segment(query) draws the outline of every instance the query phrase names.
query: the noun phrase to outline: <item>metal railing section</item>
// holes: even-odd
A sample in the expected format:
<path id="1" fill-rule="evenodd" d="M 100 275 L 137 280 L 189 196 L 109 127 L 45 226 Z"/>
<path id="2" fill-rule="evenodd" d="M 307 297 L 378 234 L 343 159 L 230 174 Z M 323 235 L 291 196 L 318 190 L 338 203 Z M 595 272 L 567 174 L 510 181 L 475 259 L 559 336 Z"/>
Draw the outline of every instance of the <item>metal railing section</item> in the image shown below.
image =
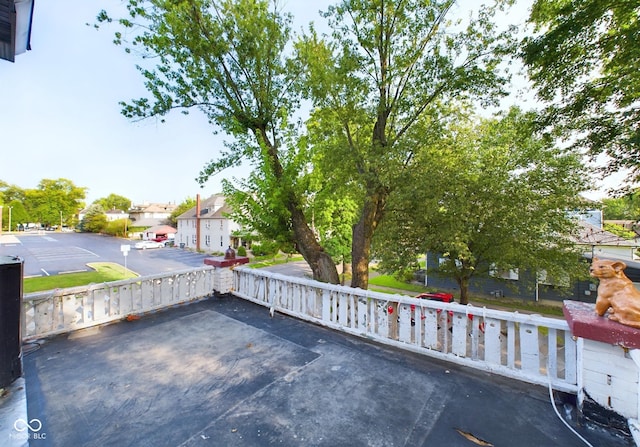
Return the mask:
<path id="1" fill-rule="evenodd" d="M 556 390 L 577 393 L 577 358 L 576 343 L 565 320 L 469 306 L 418 299 L 401 295 L 392 295 L 317 282 L 309 279 L 285 276 L 257 269 L 241 267 L 234 269 L 234 295 L 267 307 L 275 311 L 348 333 L 448 361 L 536 384 L 546 385 L 550 382 Z"/>

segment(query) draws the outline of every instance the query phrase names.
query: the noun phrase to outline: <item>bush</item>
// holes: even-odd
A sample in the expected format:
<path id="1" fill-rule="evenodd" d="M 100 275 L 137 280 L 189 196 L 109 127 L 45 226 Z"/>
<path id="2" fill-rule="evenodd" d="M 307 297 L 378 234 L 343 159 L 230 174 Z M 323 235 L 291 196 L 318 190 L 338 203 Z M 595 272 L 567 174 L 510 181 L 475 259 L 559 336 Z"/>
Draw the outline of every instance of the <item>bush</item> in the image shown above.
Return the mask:
<path id="1" fill-rule="evenodd" d="M 262 241 L 258 244 L 254 243 L 252 247 L 252 251 L 255 256 L 274 256 L 278 253 L 279 249 L 279 245 L 275 242 L 271 241 Z"/>
<path id="2" fill-rule="evenodd" d="M 243 257 L 247 255 L 247 252 L 245 247 L 241 245 L 241 246 L 238 247 L 237 251 L 237 255 L 239 256 L 243 256 Z"/>
<path id="3" fill-rule="evenodd" d="M 112 236 L 121 237 L 127 237 L 127 230 L 130 223 L 129 219 L 118 219 L 118 220 L 107 222 L 106 226 L 103 228 L 103 232 Z"/>

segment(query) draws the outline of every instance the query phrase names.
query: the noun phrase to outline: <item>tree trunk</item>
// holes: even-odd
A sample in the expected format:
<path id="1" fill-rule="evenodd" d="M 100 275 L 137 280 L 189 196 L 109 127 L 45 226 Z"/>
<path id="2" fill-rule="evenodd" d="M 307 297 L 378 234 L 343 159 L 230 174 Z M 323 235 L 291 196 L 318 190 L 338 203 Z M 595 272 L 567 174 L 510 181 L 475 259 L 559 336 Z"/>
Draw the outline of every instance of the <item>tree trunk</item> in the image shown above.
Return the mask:
<path id="1" fill-rule="evenodd" d="M 375 192 L 367 195 L 360 218 L 356 224 L 352 227 L 352 277 L 351 286 L 355 288 L 367 289 L 369 277 L 369 266 L 371 251 L 371 243 L 375 230 L 383 215 L 388 192 L 383 187 L 378 186 Z"/>
<path id="2" fill-rule="evenodd" d="M 335 284 L 339 284 L 339 278 L 336 266 L 329 254 L 327 254 L 317 240 L 315 235 L 309 226 L 300 205 L 300 201 L 293 191 L 291 186 L 286 184 L 286 182 L 282 182 L 283 191 L 288 200 L 286 200 L 286 206 L 291 215 L 291 223 L 294 235 L 294 241 L 299 251 L 312 270 L 314 280 Z M 260 142 L 266 145 L 268 152 L 272 168 L 276 178 L 282 180 L 284 171 L 279 158 L 277 149 L 271 142 L 264 127 L 259 127 L 254 130 Z"/>
<path id="3" fill-rule="evenodd" d="M 313 279 L 316 280 L 333 284 L 339 284 L 339 278 L 336 266 L 332 259 L 324 250 L 317 240 L 313 232 L 308 225 L 305 217 L 300 209 L 295 203 L 289 202 L 289 208 L 292 218 L 292 224 L 295 240 L 298 246 L 298 250 L 302 255 L 309 265 L 313 273 Z"/>
<path id="4" fill-rule="evenodd" d="M 468 297 L 469 285 L 469 279 L 467 278 L 462 278 L 457 282 L 459 283 L 460 291 L 460 304 L 467 305 L 469 296 Z"/>

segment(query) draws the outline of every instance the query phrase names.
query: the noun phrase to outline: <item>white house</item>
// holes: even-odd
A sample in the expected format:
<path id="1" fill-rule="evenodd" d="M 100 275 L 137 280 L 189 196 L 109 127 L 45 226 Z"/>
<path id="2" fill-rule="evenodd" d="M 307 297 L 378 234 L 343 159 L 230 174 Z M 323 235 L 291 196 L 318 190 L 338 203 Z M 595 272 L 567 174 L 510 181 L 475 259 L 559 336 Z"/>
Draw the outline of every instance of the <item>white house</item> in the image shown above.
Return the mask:
<path id="1" fill-rule="evenodd" d="M 586 221 L 582 220 L 578 222 L 580 227 L 580 233 L 576 242 L 580 246 L 584 247 L 584 254 L 591 257 L 612 258 L 626 261 L 630 261 L 638 259 L 637 255 L 635 254 L 639 244 L 634 240 L 625 239 L 607 231 L 601 226 L 596 226 Z"/>
<path id="2" fill-rule="evenodd" d="M 196 249 L 211 253 L 223 252 L 229 247 L 236 247 L 239 241 L 232 234 L 242 227 L 227 216 L 232 210 L 225 204 L 225 197 L 219 193 L 204 200 L 177 218 L 177 231 L 175 239 L 175 243 L 185 247 Z"/>
<path id="3" fill-rule="evenodd" d="M 161 203 L 142 203 L 144 204 L 133 205 L 129 211 L 129 216 L 132 221 L 134 226 L 141 227 L 150 227 L 164 224 L 171 214 L 177 207 L 177 205 L 169 203 L 165 204 Z"/>
<path id="4" fill-rule="evenodd" d="M 127 219 L 129 218 L 129 214 L 121 210 L 117 209 L 110 209 L 112 210 L 105 211 L 105 214 L 108 222 L 111 222 L 122 219 Z"/>

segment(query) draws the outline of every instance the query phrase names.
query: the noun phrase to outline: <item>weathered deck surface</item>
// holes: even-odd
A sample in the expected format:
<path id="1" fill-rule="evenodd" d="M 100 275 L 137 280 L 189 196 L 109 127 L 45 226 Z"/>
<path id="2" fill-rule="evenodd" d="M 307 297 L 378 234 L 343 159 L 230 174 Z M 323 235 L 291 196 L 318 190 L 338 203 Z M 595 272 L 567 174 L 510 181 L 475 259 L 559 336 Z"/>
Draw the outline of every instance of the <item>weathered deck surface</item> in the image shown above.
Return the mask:
<path id="1" fill-rule="evenodd" d="M 495 446 L 584 446 L 554 414 L 545 389 L 369 343 L 281 315 L 269 318 L 268 310 L 229 296 L 211 299 L 149 315 L 137 321 L 109 325 L 47 340 L 36 350 L 26 354 L 24 362 L 29 419 L 40 419 L 45 439 L 31 440 L 31 446 L 260 446 L 264 445 L 301 446 L 478 446 L 463 435 L 473 436 Z M 632 440 L 595 427 L 575 427 L 588 441 L 597 446 L 633 445 Z M 570 405 L 560 403 L 560 411 L 569 414 Z"/>

